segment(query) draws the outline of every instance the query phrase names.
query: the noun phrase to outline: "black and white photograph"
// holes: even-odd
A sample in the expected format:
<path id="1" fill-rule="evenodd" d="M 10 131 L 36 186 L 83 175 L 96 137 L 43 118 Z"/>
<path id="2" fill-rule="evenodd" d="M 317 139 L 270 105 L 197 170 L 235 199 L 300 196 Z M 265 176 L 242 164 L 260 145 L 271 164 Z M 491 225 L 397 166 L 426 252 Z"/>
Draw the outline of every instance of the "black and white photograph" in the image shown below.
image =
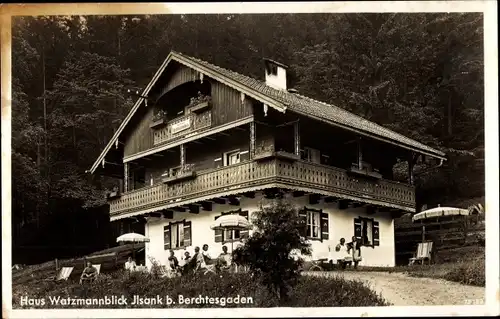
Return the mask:
<path id="1" fill-rule="evenodd" d="M 441 2 L 407 2 L 401 1 L 391 9 L 390 2 L 361 2 L 342 11 L 341 2 L 307 3 L 274 3 L 182 4 L 157 10 L 161 4 L 39 5 L 32 9 L 11 5 L 2 6 L 2 233 L 4 277 L 2 307 L 8 318 L 27 318 L 36 313 L 52 317 L 133 317 L 136 307 L 161 316 L 259 316 L 296 315 L 346 314 L 349 309 L 372 315 L 378 309 L 387 309 L 385 316 L 411 316 L 405 308 L 447 314 L 468 313 L 498 315 L 498 91 L 496 1 L 475 1 Z"/>

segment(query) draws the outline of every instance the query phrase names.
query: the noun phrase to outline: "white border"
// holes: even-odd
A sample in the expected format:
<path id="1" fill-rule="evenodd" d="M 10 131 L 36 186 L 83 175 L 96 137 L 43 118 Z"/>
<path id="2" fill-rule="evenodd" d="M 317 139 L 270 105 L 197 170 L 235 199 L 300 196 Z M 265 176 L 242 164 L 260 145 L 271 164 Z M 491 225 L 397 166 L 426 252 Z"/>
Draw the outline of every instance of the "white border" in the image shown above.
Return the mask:
<path id="1" fill-rule="evenodd" d="M 499 262 L 498 147 L 498 99 L 497 2 L 492 0 L 485 1 L 418 1 L 404 2 L 400 1 L 372 2 L 314 2 L 300 3 L 296 2 L 234 3 L 202 3 L 104 4 L 58 4 L 0 5 L 1 19 L 2 119 L 2 257 L 2 308 L 3 316 L 10 318 L 43 317 L 55 318 L 86 317 L 132 318 L 137 316 L 160 317 L 174 316 L 187 317 L 211 316 L 216 317 L 234 317 L 343 316 L 347 317 L 368 316 L 418 316 L 443 315 L 462 316 L 499 314 Z M 63 15 L 80 14 L 84 15 L 101 14 L 117 15 L 122 14 L 168 14 L 191 13 L 306 13 L 387 12 L 484 12 L 485 92 L 485 161 L 487 169 L 486 176 L 486 263 L 486 304 L 482 306 L 451 306 L 379 307 L 335 308 L 248 308 L 226 309 L 135 309 L 113 310 L 12 310 L 11 271 L 11 172 L 10 168 L 11 162 L 11 54 L 10 17 L 17 15 Z"/>

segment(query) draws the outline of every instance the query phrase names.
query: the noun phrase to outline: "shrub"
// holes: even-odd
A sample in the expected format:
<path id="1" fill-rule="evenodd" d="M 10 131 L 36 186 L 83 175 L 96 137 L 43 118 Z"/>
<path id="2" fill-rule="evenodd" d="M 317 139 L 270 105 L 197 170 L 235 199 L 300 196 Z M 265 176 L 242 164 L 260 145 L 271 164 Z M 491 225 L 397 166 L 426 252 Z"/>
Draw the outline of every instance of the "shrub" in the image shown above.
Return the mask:
<path id="1" fill-rule="evenodd" d="M 477 258 L 477 259 L 459 263 L 448 272 L 445 274 L 444 279 L 470 285 L 480 286 L 485 287 L 485 258 Z"/>
<path id="2" fill-rule="evenodd" d="M 164 308 L 166 305 L 131 305 L 132 297 L 136 295 L 147 297 L 164 296 L 170 296 L 176 303 L 173 307 L 186 308 L 243 307 L 275 307 L 282 306 L 277 294 L 271 294 L 264 285 L 247 274 L 242 273 L 221 275 L 200 275 L 169 278 L 156 278 L 146 273 L 130 273 L 120 270 L 106 274 L 101 274 L 99 281 L 96 281 L 89 293 L 89 298 L 100 298 L 113 295 L 118 296 L 124 295 L 130 302 L 125 306 L 116 305 L 100 306 L 104 308 Z M 383 306 L 387 304 L 382 298 L 374 293 L 366 286 L 362 282 L 345 280 L 340 277 L 327 278 L 308 276 L 300 276 L 294 288 L 290 290 L 289 299 L 291 307 L 327 307 L 350 306 Z M 48 300 L 49 296 L 72 297 L 79 297 L 80 287 L 77 280 L 65 282 L 41 282 L 35 289 L 22 285 L 13 287 L 13 308 L 19 308 L 19 297 L 28 295 L 32 298 L 44 298 Z M 203 296 L 223 298 L 233 297 L 251 297 L 253 302 L 245 304 L 226 303 L 225 305 L 204 303 L 198 304 L 181 304 L 177 303 L 179 295 L 186 297 L 192 297 Z M 46 303 L 42 308 L 54 308 L 55 306 Z M 77 308 L 97 308 L 97 306 L 80 306 Z M 75 308 L 75 306 L 60 306 L 56 308 Z"/>
<path id="3" fill-rule="evenodd" d="M 297 211 L 293 206 L 281 199 L 277 199 L 270 206 L 265 208 L 261 207 L 260 211 L 256 212 L 252 222 L 256 229 L 252 236 L 246 240 L 244 244 L 236 249 L 233 255 L 235 263 L 249 266 L 251 272 L 255 277 L 260 279 L 261 283 L 265 286 L 271 294 L 275 294 L 282 304 L 286 304 L 289 290 L 296 283 L 297 279 L 300 275 L 300 271 L 303 260 L 290 254 L 298 250 L 303 255 L 311 255 L 310 245 L 304 238 L 300 236 L 300 230 L 302 226 Z"/>

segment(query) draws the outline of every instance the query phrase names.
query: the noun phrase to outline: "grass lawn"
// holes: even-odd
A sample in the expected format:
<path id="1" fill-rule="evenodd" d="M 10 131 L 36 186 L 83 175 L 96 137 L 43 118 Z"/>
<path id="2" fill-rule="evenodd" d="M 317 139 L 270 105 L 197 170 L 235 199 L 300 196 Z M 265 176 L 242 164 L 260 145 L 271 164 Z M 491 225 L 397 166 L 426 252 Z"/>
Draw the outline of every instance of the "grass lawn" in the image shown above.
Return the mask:
<path id="1" fill-rule="evenodd" d="M 105 308 L 140 307 L 150 308 L 177 307 L 223 307 L 219 304 L 179 304 L 179 295 L 186 297 L 198 297 L 199 295 L 211 297 L 252 297 L 252 303 L 242 304 L 226 304 L 225 307 L 276 307 L 280 306 L 277 299 L 269 294 L 266 289 L 248 274 L 228 274 L 223 277 L 216 275 L 210 275 L 194 277 L 164 278 L 156 278 L 148 274 L 139 274 L 127 275 L 121 270 L 110 273 L 103 273 L 94 284 L 88 298 L 98 298 L 106 296 L 125 296 L 130 304 L 123 306 L 100 306 Z M 289 301 L 282 306 L 305 307 L 373 306 L 381 306 L 388 305 L 385 300 L 374 292 L 361 282 L 341 279 L 337 277 L 329 278 L 317 278 L 303 275 L 291 292 Z M 13 308 L 20 309 L 20 297 L 25 296 L 32 298 L 45 298 L 46 304 L 38 308 L 71 308 L 76 306 L 55 306 L 50 304 L 49 297 L 59 296 L 63 298 L 80 296 L 81 291 L 77 278 L 71 278 L 66 282 L 58 282 L 38 280 L 34 279 L 30 282 L 25 282 L 13 285 Z M 178 304 L 169 306 L 163 305 L 130 305 L 134 295 L 150 297 L 169 295 Z M 94 308 L 98 306 L 77 306 L 77 308 Z"/>

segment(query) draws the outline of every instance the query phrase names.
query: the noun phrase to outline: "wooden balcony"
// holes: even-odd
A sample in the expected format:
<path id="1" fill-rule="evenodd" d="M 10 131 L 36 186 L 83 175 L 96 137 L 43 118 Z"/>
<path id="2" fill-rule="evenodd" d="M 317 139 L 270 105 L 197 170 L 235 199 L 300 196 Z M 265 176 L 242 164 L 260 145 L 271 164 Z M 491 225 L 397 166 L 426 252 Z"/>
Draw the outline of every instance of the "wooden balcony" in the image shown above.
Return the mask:
<path id="1" fill-rule="evenodd" d="M 174 119 L 168 122 L 165 126 L 155 129 L 153 135 L 153 141 L 154 145 L 158 145 L 181 137 L 204 128 L 209 128 L 212 124 L 212 117 L 210 111 L 205 111 L 201 113 L 191 113 L 187 115 Z"/>
<path id="2" fill-rule="evenodd" d="M 281 187 L 290 189 L 316 191 L 326 196 L 343 197 L 383 206 L 395 207 L 409 211 L 413 211 L 415 206 L 415 188 L 409 185 L 381 179 L 380 180 L 366 179 L 351 176 L 345 170 L 298 160 L 293 162 L 277 158 L 273 158 L 266 161 L 247 161 L 234 165 L 197 172 L 196 176 L 192 179 L 180 181 L 174 184 L 159 184 L 124 193 L 120 198 L 109 200 L 111 216 L 125 213 L 136 212 L 176 206 L 191 203 L 199 199 L 226 195 L 230 192 L 246 191 L 250 188 L 258 188 Z"/>

